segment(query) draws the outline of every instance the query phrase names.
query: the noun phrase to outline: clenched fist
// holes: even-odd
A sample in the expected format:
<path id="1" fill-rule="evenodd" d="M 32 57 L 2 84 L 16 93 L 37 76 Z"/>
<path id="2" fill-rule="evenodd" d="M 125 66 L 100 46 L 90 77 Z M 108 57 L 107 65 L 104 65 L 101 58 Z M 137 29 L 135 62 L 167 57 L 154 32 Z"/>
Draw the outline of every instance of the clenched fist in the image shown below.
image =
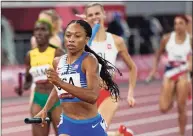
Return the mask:
<path id="1" fill-rule="evenodd" d="M 47 77 L 49 82 L 57 86 L 59 86 L 59 85 L 61 82 L 62 81 L 58 75 L 58 74 L 54 69 L 50 68 L 46 71 Z"/>

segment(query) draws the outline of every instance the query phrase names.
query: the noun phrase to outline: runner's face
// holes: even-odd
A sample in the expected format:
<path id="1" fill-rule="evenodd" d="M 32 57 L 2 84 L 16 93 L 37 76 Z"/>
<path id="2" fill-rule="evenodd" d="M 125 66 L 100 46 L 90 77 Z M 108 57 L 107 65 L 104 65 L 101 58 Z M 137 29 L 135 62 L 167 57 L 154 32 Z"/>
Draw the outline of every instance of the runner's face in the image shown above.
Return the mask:
<path id="1" fill-rule="evenodd" d="M 36 39 L 36 41 L 39 47 L 40 46 L 46 44 L 49 42 L 49 39 L 51 35 L 50 31 L 47 25 L 42 23 L 38 23 L 35 25 L 34 32 L 34 36 Z"/>
<path id="2" fill-rule="evenodd" d="M 73 54 L 74 53 L 76 53 L 82 50 L 83 50 L 89 39 L 86 35 L 86 33 L 84 29 L 81 25 L 76 23 L 73 23 L 69 25 L 66 30 L 65 33 L 64 40 L 65 38 L 65 45 L 68 51 Z"/>
<path id="3" fill-rule="evenodd" d="M 176 17 L 174 21 L 174 28 L 176 32 L 181 33 L 186 31 L 187 29 L 187 25 L 185 21 L 185 20 L 180 17 Z"/>
<path id="4" fill-rule="evenodd" d="M 97 6 L 94 6 L 87 8 L 86 13 L 86 18 L 91 26 L 92 27 L 95 25 L 93 24 L 99 23 L 100 25 L 104 25 L 105 14 L 103 10 L 100 6 L 96 5 Z"/>

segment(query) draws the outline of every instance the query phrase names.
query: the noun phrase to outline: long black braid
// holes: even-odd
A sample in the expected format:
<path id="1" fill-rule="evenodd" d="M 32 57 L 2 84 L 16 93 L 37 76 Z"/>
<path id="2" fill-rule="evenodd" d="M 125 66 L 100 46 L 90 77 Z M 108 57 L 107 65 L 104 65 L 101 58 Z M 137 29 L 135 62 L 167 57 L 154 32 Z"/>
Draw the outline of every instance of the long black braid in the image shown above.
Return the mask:
<path id="1" fill-rule="evenodd" d="M 118 85 L 113 81 L 113 76 L 112 72 L 113 73 L 117 70 L 122 77 L 122 73 L 112 64 L 108 61 L 104 59 L 96 53 L 91 49 L 87 46 L 89 45 L 85 45 L 85 51 L 88 52 L 92 53 L 97 59 L 99 63 L 102 67 L 100 72 L 100 76 L 102 79 L 106 84 L 108 88 L 108 91 L 110 91 L 112 97 L 116 99 L 116 102 L 120 96 L 120 93 Z M 67 27 L 71 24 L 76 23 L 82 26 L 84 29 L 87 35 L 87 37 L 89 37 L 90 38 L 92 34 L 92 29 L 91 27 L 86 21 L 82 20 L 72 20 L 67 26 Z"/>

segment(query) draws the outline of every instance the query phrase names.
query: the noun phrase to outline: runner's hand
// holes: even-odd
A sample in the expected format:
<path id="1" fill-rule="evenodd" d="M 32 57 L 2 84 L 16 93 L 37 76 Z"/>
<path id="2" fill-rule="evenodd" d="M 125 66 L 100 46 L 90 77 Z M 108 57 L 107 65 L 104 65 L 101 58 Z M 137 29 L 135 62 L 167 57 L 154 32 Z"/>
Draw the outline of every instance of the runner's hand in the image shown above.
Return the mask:
<path id="1" fill-rule="evenodd" d="M 153 81 L 155 73 L 155 70 L 152 70 L 148 76 L 145 80 L 146 83 L 151 83 L 149 82 Z"/>
<path id="2" fill-rule="evenodd" d="M 23 89 L 18 87 L 17 86 L 14 90 L 17 95 L 22 96 L 23 92 Z"/>
<path id="3" fill-rule="evenodd" d="M 60 77 L 59 77 L 57 72 L 52 68 L 50 68 L 46 71 L 47 77 L 49 82 L 57 86 L 60 86 L 58 85 L 62 82 L 61 81 Z"/>
<path id="4" fill-rule="evenodd" d="M 127 99 L 128 103 L 130 107 L 134 107 L 135 105 L 135 100 L 133 94 L 133 90 L 129 90 L 129 93 Z"/>
<path id="5" fill-rule="evenodd" d="M 33 82 L 25 82 L 23 88 L 25 90 L 27 90 L 31 87 L 32 83 Z"/>
<path id="6" fill-rule="evenodd" d="M 44 127 L 47 122 L 46 123 L 45 119 L 47 116 L 47 111 L 44 109 L 43 109 L 35 116 L 33 117 L 36 118 L 41 118 L 42 120 L 41 127 Z"/>
<path id="7" fill-rule="evenodd" d="M 132 97 L 128 96 L 127 99 L 128 103 L 130 107 L 134 107 L 135 105 L 135 101 L 134 97 Z"/>

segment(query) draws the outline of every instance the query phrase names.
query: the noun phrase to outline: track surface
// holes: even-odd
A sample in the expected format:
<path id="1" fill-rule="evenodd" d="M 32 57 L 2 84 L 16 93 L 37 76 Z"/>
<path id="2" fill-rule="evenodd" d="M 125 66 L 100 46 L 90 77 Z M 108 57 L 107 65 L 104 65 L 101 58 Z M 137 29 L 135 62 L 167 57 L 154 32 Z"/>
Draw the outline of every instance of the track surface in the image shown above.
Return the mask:
<path id="1" fill-rule="evenodd" d="M 129 128 L 135 132 L 135 136 L 178 136 L 178 125 L 177 116 L 178 118 L 177 112 L 176 103 L 171 111 L 166 114 L 161 114 L 158 109 L 158 101 L 161 83 L 160 81 L 156 81 L 151 84 L 147 85 L 141 83 L 137 84 L 135 92 L 135 96 L 137 104 L 134 108 L 129 108 L 125 100 L 127 95 L 127 85 L 120 85 L 121 91 L 121 96 L 123 99 L 120 103 L 119 108 L 114 118 L 110 127 L 110 130 L 117 130 L 121 123 L 125 125 Z M 15 97 L 14 92 L 6 92 L 6 95 L 3 95 L 2 108 L 2 136 L 32 136 L 31 131 L 31 125 L 27 125 L 23 123 L 24 118 L 29 116 L 29 111 L 28 100 L 29 92 L 26 93 L 24 97 Z M 187 101 L 187 110 L 188 120 L 186 134 L 185 136 L 192 136 L 192 101 Z M 53 129 L 51 129 L 50 136 L 54 136 Z"/>

